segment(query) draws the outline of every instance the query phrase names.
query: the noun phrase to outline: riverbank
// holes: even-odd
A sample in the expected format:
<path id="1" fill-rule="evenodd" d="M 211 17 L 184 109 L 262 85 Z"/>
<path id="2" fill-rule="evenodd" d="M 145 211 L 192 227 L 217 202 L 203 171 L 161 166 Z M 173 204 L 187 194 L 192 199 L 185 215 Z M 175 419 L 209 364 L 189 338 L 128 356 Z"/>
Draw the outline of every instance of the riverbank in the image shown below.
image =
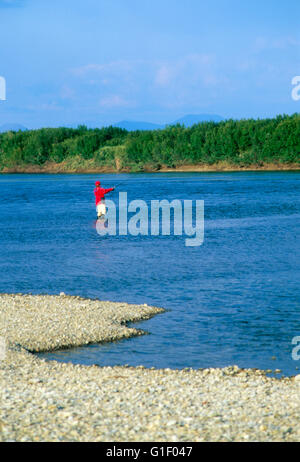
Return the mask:
<path id="1" fill-rule="evenodd" d="M 143 167 L 135 168 L 126 167 L 119 168 L 110 165 L 104 166 L 97 165 L 91 160 L 86 161 L 82 160 L 79 164 L 78 162 L 73 163 L 65 161 L 60 163 L 48 162 L 42 165 L 22 165 L 11 167 L 4 167 L 1 171 L 2 174 L 15 173 L 42 174 L 40 173 L 57 174 L 78 174 L 117 173 L 130 173 L 145 172 L 149 173 L 184 172 L 231 172 L 254 171 L 295 171 L 300 170 L 300 164 L 296 163 L 286 164 L 270 163 L 266 163 L 247 165 L 234 165 L 227 162 L 221 162 L 213 164 L 196 164 L 182 165 L 171 168 L 167 166 L 153 166 L 148 164 Z"/>
<path id="2" fill-rule="evenodd" d="M 6 351 L 3 359 L 0 363 L 1 393 L 0 441 L 300 441 L 299 413 L 300 409 L 300 376 L 279 379 L 267 377 L 263 371 L 251 369 L 240 369 L 236 366 L 219 369 L 190 369 L 186 370 L 148 369 L 141 367 L 111 367 L 83 366 L 46 361 L 39 359 L 28 351 L 42 351 L 90 343 L 110 341 L 143 334 L 143 332 L 126 326 L 125 322 L 146 319 L 156 314 L 163 313 L 162 309 L 145 305 L 132 305 L 83 299 L 79 297 L 15 295 L 1 294 L 0 299 L 0 335 L 6 338 Z"/>

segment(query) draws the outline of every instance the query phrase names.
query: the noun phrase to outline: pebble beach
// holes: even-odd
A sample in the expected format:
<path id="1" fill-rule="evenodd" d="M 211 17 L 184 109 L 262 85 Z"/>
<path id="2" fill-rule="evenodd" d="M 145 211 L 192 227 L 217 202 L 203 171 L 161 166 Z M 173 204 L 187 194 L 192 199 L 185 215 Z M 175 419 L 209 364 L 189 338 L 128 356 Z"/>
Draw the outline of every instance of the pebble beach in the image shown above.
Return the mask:
<path id="1" fill-rule="evenodd" d="M 138 335 L 144 335 L 143 331 L 127 326 L 128 322 L 144 321 L 157 314 L 163 315 L 164 309 L 145 305 L 133 305 L 86 299 L 62 294 L 58 296 L 10 294 L 0 294 L 0 336 L 5 344 L 0 361 L 1 412 L 0 419 L 0 441 L 80 441 L 84 442 L 163 441 L 177 442 L 226 441 L 300 441 L 300 376 L 279 378 L 267 376 L 265 372 L 255 369 L 242 369 L 234 365 L 221 369 L 188 369 L 178 370 L 120 366 L 114 367 L 85 366 L 40 359 L 33 353 L 118 340 Z"/>

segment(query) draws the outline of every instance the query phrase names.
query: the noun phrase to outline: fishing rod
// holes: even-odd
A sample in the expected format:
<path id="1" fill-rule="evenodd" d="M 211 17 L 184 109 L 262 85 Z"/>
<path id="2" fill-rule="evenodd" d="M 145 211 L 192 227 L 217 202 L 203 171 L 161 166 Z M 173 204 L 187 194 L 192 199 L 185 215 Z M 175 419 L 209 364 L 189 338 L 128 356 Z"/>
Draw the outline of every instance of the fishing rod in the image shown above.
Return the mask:
<path id="1" fill-rule="evenodd" d="M 120 182 L 122 183 L 119 183 L 113 186 L 115 188 L 123 184 L 125 182 Z"/>
<path id="2" fill-rule="evenodd" d="M 118 183 L 118 184 L 113 187 L 115 188 L 121 185 L 122 184 L 124 183 L 122 182 L 123 183 Z"/>

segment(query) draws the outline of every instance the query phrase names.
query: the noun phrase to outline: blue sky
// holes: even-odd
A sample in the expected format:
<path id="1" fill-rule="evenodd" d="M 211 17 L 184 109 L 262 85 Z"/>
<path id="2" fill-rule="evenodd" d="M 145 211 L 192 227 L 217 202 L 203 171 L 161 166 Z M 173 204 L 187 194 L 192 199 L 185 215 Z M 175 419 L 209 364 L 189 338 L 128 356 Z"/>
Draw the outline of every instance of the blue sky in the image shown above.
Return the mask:
<path id="1" fill-rule="evenodd" d="M 170 122 L 186 114 L 208 113 L 219 114 L 226 118 L 271 117 L 278 114 L 299 112 L 300 102 L 291 98 L 291 79 L 300 73 L 300 0 L 217 0 L 208 2 L 197 0 L 0 0 L 0 75 L 6 79 L 7 90 L 6 101 L 0 101 L 0 123 L 19 123 L 31 128 L 86 123 L 91 126 L 107 125 L 124 119 L 164 123 Z"/>

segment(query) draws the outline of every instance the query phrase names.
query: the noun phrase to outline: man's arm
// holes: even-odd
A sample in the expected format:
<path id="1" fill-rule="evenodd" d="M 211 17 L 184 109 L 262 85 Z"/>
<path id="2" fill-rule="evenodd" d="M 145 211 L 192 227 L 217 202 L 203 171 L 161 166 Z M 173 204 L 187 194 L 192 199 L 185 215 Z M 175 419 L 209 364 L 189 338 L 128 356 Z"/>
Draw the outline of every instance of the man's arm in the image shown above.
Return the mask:
<path id="1" fill-rule="evenodd" d="M 104 189 L 104 194 L 108 194 L 107 193 L 112 191 L 116 188 L 106 188 L 108 189 Z"/>

